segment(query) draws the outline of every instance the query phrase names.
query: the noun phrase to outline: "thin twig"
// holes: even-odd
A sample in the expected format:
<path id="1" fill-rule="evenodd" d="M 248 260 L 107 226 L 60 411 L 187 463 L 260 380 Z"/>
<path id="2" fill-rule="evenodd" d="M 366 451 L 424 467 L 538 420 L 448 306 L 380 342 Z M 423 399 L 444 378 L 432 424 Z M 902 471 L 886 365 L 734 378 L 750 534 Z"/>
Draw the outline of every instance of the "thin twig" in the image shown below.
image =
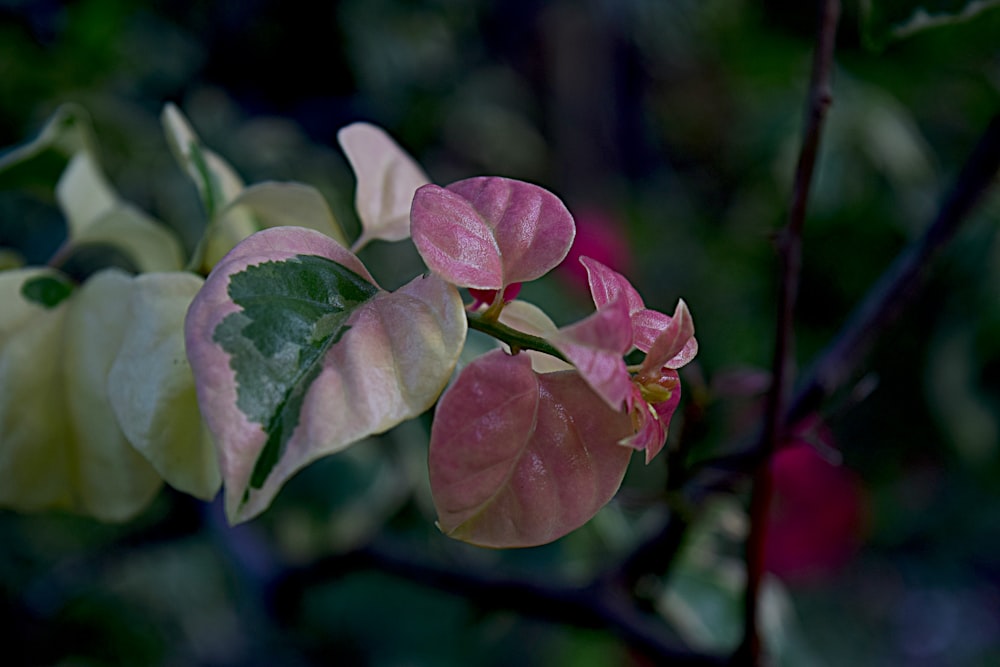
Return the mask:
<path id="1" fill-rule="evenodd" d="M 846 386 L 856 376 L 869 348 L 892 324 L 905 308 L 914 302 L 933 267 L 933 261 L 951 241 L 1000 173 L 1000 112 L 992 119 L 964 164 L 931 223 L 920 238 L 902 251 L 869 290 L 824 351 L 818 355 L 805 374 L 784 418 L 785 427 L 794 425 L 823 406 L 824 402 Z M 691 484 L 698 488 L 732 489 L 734 477 L 757 465 L 763 457 L 764 445 L 760 438 L 729 454 L 697 463 L 693 472 L 697 477 Z"/>
<path id="2" fill-rule="evenodd" d="M 934 219 L 921 238 L 905 249 L 883 274 L 849 318 L 845 325 L 813 365 L 792 402 L 785 423 L 794 423 L 815 410 L 853 377 L 874 340 L 895 320 L 904 307 L 913 301 L 930 272 L 932 261 L 953 238 L 964 220 L 993 183 L 1000 169 L 1000 112 L 991 119 L 982 136 L 963 166 Z"/>
<path id="3" fill-rule="evenodd" d="M 807 202 L 819 149 L 823 123 L 831 101 L 830 78 L 840 6 L 839 0 L 824 0 L 821 5 L 817 41 L 814 54 L 804 135 L 796 169 L 787 225 L 779 238 L 781 270 L 772 371 L 772 383 L 768 396 L 764 423 L 762 460 L 758 462 L 755 473 L 750 508 L 751 527 L 747 543 L 747 584 L 745 602 L 744 639 L 740 653 L 751 664 L 759 664 L 762 652 L 758 613 L 761 584 L 765 567 L 764 558 L 767 525 L 772 493 L 769 459 L 783 437 L 785 409 L 794 353 L 793 315 L 799 284 L 802 238 Z"/>

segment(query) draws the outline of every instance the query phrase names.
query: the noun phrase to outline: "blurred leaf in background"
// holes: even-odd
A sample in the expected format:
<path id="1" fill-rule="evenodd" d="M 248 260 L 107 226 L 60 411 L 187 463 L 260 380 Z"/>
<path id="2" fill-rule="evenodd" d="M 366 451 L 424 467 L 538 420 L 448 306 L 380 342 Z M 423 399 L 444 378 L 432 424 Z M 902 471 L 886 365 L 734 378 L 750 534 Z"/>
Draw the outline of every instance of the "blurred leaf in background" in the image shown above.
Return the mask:
<path id="1" fill-rule="evenodd" d="M 927 29 L 970 20 L 982 12 L 1000 6 L 998 0 L 861 0 L 863 29 L 867 43 L 877 48 L 884 47 L 890 40 L 903 38 Z"/>

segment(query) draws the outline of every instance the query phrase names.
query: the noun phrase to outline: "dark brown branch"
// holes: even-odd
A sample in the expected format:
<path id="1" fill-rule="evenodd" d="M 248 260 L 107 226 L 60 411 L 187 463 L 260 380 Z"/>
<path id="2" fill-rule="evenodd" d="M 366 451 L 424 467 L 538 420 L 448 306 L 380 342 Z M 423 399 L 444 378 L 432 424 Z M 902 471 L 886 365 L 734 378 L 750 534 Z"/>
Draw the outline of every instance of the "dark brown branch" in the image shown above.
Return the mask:
<path id="1" fill-rule="evenodd" d="M 326 557 L 297 570 L 291 570 L 274 583 L 272 598 L 280 616 L 295 617 L 294 610 L 304 591 L 317 583 L 336 579 L 357 571 L 375 570 L 458 595 L 485 609 L 507 609 L 526 615 L 585 628 L 611 630 L 631 646 L 647 655 L 658 664 L 685 665 L 724 665 L 724 657 L 702 654 L 687 648 L 663 620 L 639 610 L 629 592 L 602 580 L 583 586 L 557 578 L 509 574 L 465 561 L 459 562 L 432 557 L 398 541 L 381 537 L 352 552 Z"/>
<path id="2" fill-rule="evenodd" d="M 819 408 L 822 403 L 851 380 L 877 336 L 886 330 L 904 308 L 913 301 L 929 274 L 933 260 L 954 237 L 960 226 L 994 181 L 1000 168 L 1000 114 L 996 114 L 991 121 L 961 170 L 932 223 L 921 237 L 896 258 L 852 314 L 842 329 L 812 367 L 792 403 L 785 422 L 793 423 Z"/>
<path id="3" fill-rule="evenodd" d="M 901 252 L 870 289 L 829 345 L 811 365 L 793 398 L 784 419 L 786 425 L 791 426 L 822 407 L 825 402 L 851 382 L 857 374 L 869 348 L 888 328 L 896 318 L 918 295 L 933 267 L 933 261 L 954 237 L 971 212 L 997 178 L 1000 167 L 1000 112 L 993 117 L 947 193 L 934 219 L 922 236 Z M 739 474 L 758 464 L 764 453 L 762 438 L 731 454 L 697 464 L 697 488 L 732 489 L 732 474 Z M 710 472 L 712 480 L 705 481 Z"/>
<path id="4" fill-rule="evenodd" d="M 793 316 L 800 278 L 802 236 L 808 199 L 821 140 L 823 124 L 831 101 L 830 81 L 836 33 L 840 12 L 840 0 L 825 0 L 821 3 L 817 42 L 814 54 L 806 119 L 802 145 L 797 163 L 787 225 L 779 238 L 779 248 L 781 268 L 772 369 L 772 383 L 767 399 L 762 441 L 761 459 L 756 466 L 750 506 L 750 531 L 746 549 L 747 571 L 744 636 L 741 653 L 746 662 L 758 665 L 762 650 L 759 629 L 758 611 L 761 584 L 765 567 L 765 543 L 772 489 L 769 460 L 784 435 L 786 403 L 794 355 Z"/>

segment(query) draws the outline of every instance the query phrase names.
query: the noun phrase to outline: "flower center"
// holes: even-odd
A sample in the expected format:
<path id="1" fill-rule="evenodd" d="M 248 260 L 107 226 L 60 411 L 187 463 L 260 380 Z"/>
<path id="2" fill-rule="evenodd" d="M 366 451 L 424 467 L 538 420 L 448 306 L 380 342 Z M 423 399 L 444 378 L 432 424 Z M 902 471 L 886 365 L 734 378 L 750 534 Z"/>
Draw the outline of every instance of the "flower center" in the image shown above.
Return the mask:
<path id="1" fill-rule="evenodd" d="M 672 397 L 673 391 L 678 383 L 676 377 L 662 375 L 658 378 L 638 377 L 634 378 L 634 381 L 637 385 L 644 400 L 648 403 L 653 405 L 667 401 Z"/>

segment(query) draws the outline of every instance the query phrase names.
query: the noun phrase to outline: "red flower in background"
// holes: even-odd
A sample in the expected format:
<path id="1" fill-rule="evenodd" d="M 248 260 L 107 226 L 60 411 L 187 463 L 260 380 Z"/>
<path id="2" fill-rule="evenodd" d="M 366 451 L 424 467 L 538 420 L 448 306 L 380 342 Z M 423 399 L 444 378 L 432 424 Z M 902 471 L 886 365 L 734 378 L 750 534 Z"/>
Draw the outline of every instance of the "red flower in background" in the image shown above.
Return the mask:
<path id="1" fill-rule="evenodd" d="M 866 497 L 858 476 L 842 465 L 834 465 L 821 454 L 799 434 L 792 443 L 775 453 L 771 466 L 774 492 L 771 519 L 767 537 L 767 568 L 788 583 L 806 583 L 819 580 L 831 575 L 850 561 L 860 547 L 866 523 Z M 817 436 L 832 449 L 832 434 L 823 425 L 803 429 Z"/>
<path id="2" fill-rule="evenodd" d="M 588 272 L 580 262 L 580 257 L 589 257 L 620 273 L 628 274 L 632 272 L 632 260 L 631 251 L 622 225 L 612 215 L 596 210 L 586 210 L 575 216 L 576 224 L 576 236 L 566 258 L 556 270 L 556 274 L 573 288 L 589 296 Z"/>

